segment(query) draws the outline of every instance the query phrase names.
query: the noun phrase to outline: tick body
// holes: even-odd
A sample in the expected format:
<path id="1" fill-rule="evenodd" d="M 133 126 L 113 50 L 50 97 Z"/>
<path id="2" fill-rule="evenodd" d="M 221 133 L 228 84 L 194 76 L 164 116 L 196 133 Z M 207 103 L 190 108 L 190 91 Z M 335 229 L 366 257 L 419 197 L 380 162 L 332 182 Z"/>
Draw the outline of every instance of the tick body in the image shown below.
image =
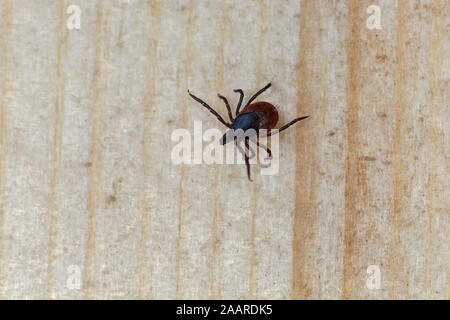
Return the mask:
<path id="1" fill-rule="evenodd" d="M 248 153 L 253 152 L 249 145 L 249 137 L 245 135 L 245 151 L 239 145 L 234 131 L 240 129 L 244 131 L 252 129 L 255 130 L 257 136 L 256 145 L 264 149 L 268 154 L 271 159 L 272 153 L 268 147 L 260 143 L 258 134 L 260 129 L 267 129 L 267 137 L 273 134 L 270 130 L 276 126 L 279 118 L 277 109 L 271 104 L 267 102 L 258 102 L 252 103 L 257 97 L 271 86 L 271 82 L 252 96 L 241 111 L 240 110 L 244 96 L 243 90 L 239 89 L 233 90 L 241 95 L 235 111 L 236 118 L 233 117 L 229 103 L 225 97 L 218 94 L 218 97 L 223 100 L 227 108 L 230 122 L 226 122 L 218 113 L 205 102 L 188 91 L 189 94 L 193 99 L 201 104 L 213 114 L 215 115 L 220 122 L 229 128 L 221 140 L 221 145 L 234 141 L 239 151 L 243 154 L 247 170 L 248 179 L 252 182 L 249 161 L 250 157 Z M 310 116 L 305 116 L 294 119 L 280 128 L 278 133 L 286 129 L 298 121 L 308 118 Z"/>
<path id="2" fill-rule="evenodd" d="M 255 123 L 255 129 L 269 129 L 267 130 L 273 129 L 276 125 L 279 118 L 277 109 L 271 104 L 267 102 L 257 102 L 252 104 L 251 104 L 244 108 L 237 117 L 235 121 L 241 117 L 247 114 L 255 114 L 258 120 Z"/>

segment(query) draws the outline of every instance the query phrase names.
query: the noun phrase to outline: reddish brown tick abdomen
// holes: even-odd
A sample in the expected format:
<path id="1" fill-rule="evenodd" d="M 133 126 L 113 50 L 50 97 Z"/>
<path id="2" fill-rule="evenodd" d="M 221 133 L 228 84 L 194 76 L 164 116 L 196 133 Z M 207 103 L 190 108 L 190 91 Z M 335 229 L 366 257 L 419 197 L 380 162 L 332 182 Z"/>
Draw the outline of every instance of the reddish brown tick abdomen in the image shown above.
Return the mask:
<path id="1" fill-rule="evenodd" d="M 261 129 L 271 129 L 275 127 L 277 123 L 279 118 L 278 113 L 276 109 L 272 104 L 265 102 L 257 102 L 249 105 L 239 112 L 239 115 L 246 113 L 256 113 L 261 120 L 259 127 Z"/>

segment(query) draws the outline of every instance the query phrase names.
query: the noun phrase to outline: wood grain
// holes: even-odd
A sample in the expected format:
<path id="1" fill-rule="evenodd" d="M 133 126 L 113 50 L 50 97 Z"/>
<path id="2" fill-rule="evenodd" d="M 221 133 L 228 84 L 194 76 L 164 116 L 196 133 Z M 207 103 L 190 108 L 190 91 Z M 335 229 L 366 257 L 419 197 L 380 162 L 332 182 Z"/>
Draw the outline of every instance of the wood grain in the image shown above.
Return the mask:
<path id="1" fill-rule="evenodd" d="M 147 1 L 142 0 L 78 1 L 81 12 L 81 29 L 67 29 L 69 1 L 0 1 L 0 95 L 0 298 L 64 299 L 450 299 L 449 133 L 450 51 L 449 34 L 450 2 L 441 0 L 356 1 L 296 0 L 209 1 L 191 0 Z M 182 127 L 194 133 L 194 121 L 201 121 L 203 131 L 210 128 L 225 129 L 210 113 L 187 96 L 187 88 L 227 117 L 226 109 L 216 93 L 226 96 L 233 110 L 240 96 L 232 90 L 242 88 L 247 99 L 269 81 L 273 86 L 258 99 L 273 103 L 280 112 L 280 126 L 298 116 L 312 116 L 279 135 L 280 172 L 276 175 L 263 177 L 257 164 L 252 166 L 253 183 L 247 182 L 244 165 L 173 164 L 171 132 Z M 367 8 L 374 4 L 380 6 L 381 30 L 367 28 Z M 374 289 L 367 285 L 369 265 L 380 269 L 380 288 Z M 79 279 L 79 288 L 70 284 Z"/>

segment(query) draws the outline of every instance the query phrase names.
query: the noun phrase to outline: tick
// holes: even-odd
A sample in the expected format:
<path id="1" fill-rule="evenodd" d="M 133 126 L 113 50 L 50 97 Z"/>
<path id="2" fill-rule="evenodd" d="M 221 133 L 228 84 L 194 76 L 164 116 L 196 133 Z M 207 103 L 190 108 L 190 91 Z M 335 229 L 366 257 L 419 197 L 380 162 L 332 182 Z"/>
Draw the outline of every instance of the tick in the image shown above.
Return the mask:
<path id="1" fill-rule="evenodd" d="M 223 96 L 218 94 L 219 98 L 224 101 L 228 112 L 230 123 L 226 122 L 216 111 L 205 102 L 188 91 L 189 95 L 212 113 L 223 124 L 229 128 L 222 138 L 220 143 L 223 145 L 235 140 L 236 147 L 244 155 L 248 179 L 252 182 L 249 161 L 250 157 L 247 153 L 251 154 L 252 150 L 249 145 L 249 137 L 245 135 L 245 152 L 239 145 L 233 130 L 241 129 L 244 131 L 252 129 L 256 130 L 257 138 L 259 138 L 259 129 L 267 129 L 267 136 L 274 134 L 271 130 L 276 126 L 279 118 L 277 109 L 272 104 L 263 101 L 252 103 L 256 98 L 270 87 L 272 83 L 269 83 L 253 95 L 248 101 L 242 110 L 240 110 L 244 97 L 243 89 L 236 89 L 233 91 L 241 94 L 237 105 L 234 119 L 228 100 Z M 308 118 L 310 116 L 305 116 L 294 119 L 281 127 L 277 132 L 281 132 L 301 120 Z M 256 140 L 256 146 L 265 149 L 270 159 L 272 157 L 272 153 L 270 149 Z"/>

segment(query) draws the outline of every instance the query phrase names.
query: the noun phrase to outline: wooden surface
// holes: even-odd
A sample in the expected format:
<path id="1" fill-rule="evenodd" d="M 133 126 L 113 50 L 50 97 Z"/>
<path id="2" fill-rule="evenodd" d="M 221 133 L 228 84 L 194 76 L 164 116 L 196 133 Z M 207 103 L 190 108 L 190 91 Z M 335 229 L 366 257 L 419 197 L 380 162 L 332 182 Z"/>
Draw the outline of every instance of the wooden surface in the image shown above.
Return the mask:
<path id="1" fill-rule="evenodd" d="M 86 1 L 0 0 L 0 298 L 155 298 L 365 299 L 448 299 L 450 295 L 450 244 L 449 183 L 450 4 L 447 0 L 425 1 L 199 1 Z M 222 93 L 235 105 L 239 96 L 231 90 L 242 87 L 247 97 L 271 80 L 273 87 L 261 98 L 274 104 L 280 112 L 280 125 L 301 114 L 313 116 L 280 136 L 280 174 L 262 177 L 253 165 L 254 183 L 247 182 L 243 165 L 174 165 L 171 161 L 171 132 L 179 127 L 193 130 L 193 122 L 201 119 L 204 128 L 220 128 L 217 120 L 187 96 L 187 87 L 212 104 L 225 116 L 225 107 L 215 94 Z M 381 8 L 381 29 L 367 29 L 367 8 L 374 3 Z M 71 3 L 81 8 L 81 26 L 78 31 L 66 28 Z M 380 287 L 369 289 L 367 268 L 372 265 L 380 269 Z M 74 269 L 79 271 L 81 286 L 69 286 Z"/>

